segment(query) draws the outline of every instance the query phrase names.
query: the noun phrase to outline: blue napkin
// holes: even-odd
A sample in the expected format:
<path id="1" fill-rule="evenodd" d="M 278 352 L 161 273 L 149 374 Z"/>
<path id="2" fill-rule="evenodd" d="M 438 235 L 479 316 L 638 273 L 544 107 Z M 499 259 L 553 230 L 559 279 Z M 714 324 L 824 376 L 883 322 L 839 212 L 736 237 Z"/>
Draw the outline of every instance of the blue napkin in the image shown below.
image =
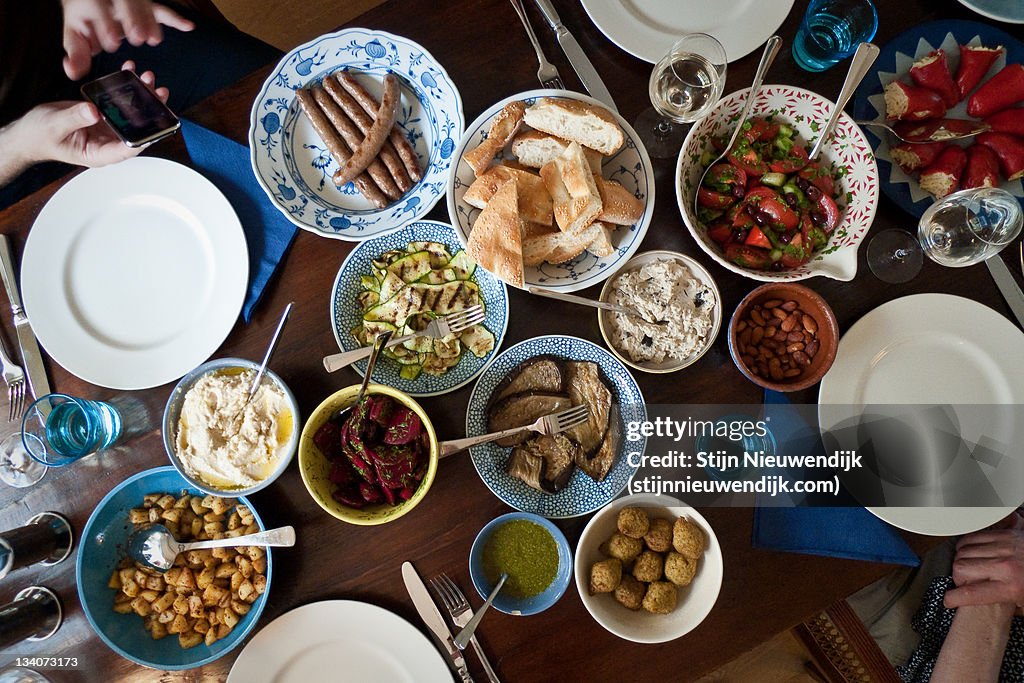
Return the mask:
<path id="1" fill-rule="evenodd" d="M 894 528 L 876 517 L 862 507 L 765 507 L 759 505 L 755 510 L 752 544 L 758 548 L 913 566 L 919 566 L 920 560 Z M 793 442 L 802 431 L 806 431 L 809 427 L 796 411 L 788 409 L 789 399 L 783 394 L 767 390 L 765 394 L 765 413 L 777 443 L 785 445 Z"/>
<path id="2" fill-rule="evenodd" d="M 182 131 L 187 149 L 196 169 L 216 185 L 227 198 L 239 217 L 245 235 L 249 253 L 249 283 L 242 310 L 243 321 L 249 322 L 266 286 L 296 236 L 297 229 L 270 201 L 254 176 L 248 148 L 195 123 L 182 119 Z"/>

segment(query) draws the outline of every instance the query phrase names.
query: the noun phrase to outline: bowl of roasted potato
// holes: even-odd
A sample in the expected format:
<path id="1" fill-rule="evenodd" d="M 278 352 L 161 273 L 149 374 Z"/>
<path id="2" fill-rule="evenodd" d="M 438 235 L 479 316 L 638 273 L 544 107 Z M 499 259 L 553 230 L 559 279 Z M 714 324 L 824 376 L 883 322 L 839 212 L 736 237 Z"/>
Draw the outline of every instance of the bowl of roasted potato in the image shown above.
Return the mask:
<path id="1" fill-rule="evenodd" d="M 209 495 L 192 486 L 170 466 L 142 471 L 119 484 L 99 502 L 83 529 L 76 567 L 76 579 L 80 603 L 92 628 L 109 647 L 122 656 L 143 666 L 163 670 L 188 670 L 216 660 L 239 645 L 256 624 L 263 609 L 272 574 L 271 549 L 258 546 L 191 551 L 179 555 L 172 568 L 163 573 L 139 564 L 127 555 L 128 539 L 134 531 L 155 523 L 165 525 L 179 542 L 239 536 L 265 530 L 262 520 L 244 497 L 236 498 Z"/>

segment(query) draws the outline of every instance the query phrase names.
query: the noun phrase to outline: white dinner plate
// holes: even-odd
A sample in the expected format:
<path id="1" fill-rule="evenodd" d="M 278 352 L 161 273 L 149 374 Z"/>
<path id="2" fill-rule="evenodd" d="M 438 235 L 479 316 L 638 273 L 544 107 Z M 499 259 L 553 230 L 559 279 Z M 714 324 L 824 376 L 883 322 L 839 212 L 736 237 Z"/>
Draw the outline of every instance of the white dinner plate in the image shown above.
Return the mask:
<path id="1" fill-rule="evenodd" d="M 1024 426 L 1011 419 L 1024 403 L 1024 333 L 1003 316 L 976 301 L 946 294 L 926 293 L 895 299 L 869 312 L 842 336 L 833 366 L 820 383 L 819 418 L 824 431 L 849 418 L 856 418 L 859 410 L 870 405 L 946 405 L 966 407 L 958 413 L 960 437 L 972 444 L 986 438 L 1017 448 L 1024 433 Z M 918 533 L 933 535 L 958 535 L 984 528 L 1005 517 L 1022 502 L 1020 495 L 1021 482 L 984 470 L 1003 501 L 1017 497 L 1005 507 L 868 507 L 873 514 L 895 526 Z M 993 406 L 991 410 L 969 410 L 970 406 Z M 1014 406 L 1015 410 L 1000 410 L 998 406 Z M 1008 461 L 998 467 L 1013 468 Z"/>
<path id="2" fill-rule="evenodd" d="M 1024 5 L 1018 0 L 959 0 L 961 4 L 978 13 L 988 18 L 1010 23 L 1024 23 Z"/>
<path id="3" fill-rule="evenodd" d="M 643 60 L 653 64 L 661 60 L 675 41 L 685 34 L 696 32 L 708 33 L 718 39 L 724 47 L 729 63 L 739 59 L 755 50 L 769 38 L 785 20 L 793 4 L 793 0 L 717 0 L 712 9 L 703 0 L 582 0 L 582 4 L 593 22 L 610 40 L 627 52 Z"/>
<path id="4" fill-rule="evenodd" d="M 158 158 L 138 157 L 111 166 L 83 171 L 59 190 L 43 208 L 30 231 L 23 255 L 21 273 L 24 306 L 38 340 L 54 360 L 76 376 L 99 386 L 128 390 L 150 388 L 177 379 L 209 357 L 226 338 L 238 316 L 247 287 L 248 259 L 245 237 L 238 218 L 227 199 L 210 181 L 184 165 Z"/>
<path id="5" fill-rule="evenodd" d="M 429 640 L 411 624 L 391 612 L 371 604 L 356 601 L 333 600 L 307 604 L 285 613 L 258 632 L 239 654 L 227 678 L 227 683 L 339 683 L 343 682 L 404 683 L 451 683 L 452 676 L 445 661 Z"/>

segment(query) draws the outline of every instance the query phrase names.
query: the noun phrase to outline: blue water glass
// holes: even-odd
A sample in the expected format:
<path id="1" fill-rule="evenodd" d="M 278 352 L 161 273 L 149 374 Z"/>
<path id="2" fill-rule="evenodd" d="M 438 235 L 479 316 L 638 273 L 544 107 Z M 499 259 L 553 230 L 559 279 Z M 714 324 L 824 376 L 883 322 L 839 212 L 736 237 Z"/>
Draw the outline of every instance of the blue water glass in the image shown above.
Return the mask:
<path id="1" fill-rule="evenodd" d="M 755 434 L 747 436 L 742 435 L 736 440 L 723 436 L 702 434 L 695 439 L 695 450 L 720 456 L 719 462 L 725 463 L 735 459 L 738 464 L 734 466 L 712 467 L 705 467 L 705 472 L 712 478 L 722 481 L 744 480 L 752 474 L 757 468 L 745 466 L 744 461 L 744 452 L 755 453 L 761 451 L 766 455 L 774 455 L 778 444 L 770 430 L 763 436 Z M 730 424 L 758 422 L 757 420 L 745 415 L 728 415 L 717 420 L 714 424 L 713 432 L 717 433 L 721 430 L 727 430 Z"/>
<path id="2" fill-rule="evenodd" d="M 819 72 L 830 68 L 840 61 L 852 55 L 860 43 L 870 41 L 875 35 L 878 23 L 877 13 L 870 0 L 811 0 L 792 45 L 792 53 L 798 65 L 808 71 Z"/>
<path id="3" fill-rule="evenodd" d="M 64 466 L 82 457 L 104 449 L 114 443 L 121 433 L 122 419 L 117 410 L 108 403 L 83 399 L 64 394 L 54 393 L 40 398 L 30 405 L 24 416 L 22 425 L 23 443 L 30 456 L 42 463 L 52 467 Z"/>

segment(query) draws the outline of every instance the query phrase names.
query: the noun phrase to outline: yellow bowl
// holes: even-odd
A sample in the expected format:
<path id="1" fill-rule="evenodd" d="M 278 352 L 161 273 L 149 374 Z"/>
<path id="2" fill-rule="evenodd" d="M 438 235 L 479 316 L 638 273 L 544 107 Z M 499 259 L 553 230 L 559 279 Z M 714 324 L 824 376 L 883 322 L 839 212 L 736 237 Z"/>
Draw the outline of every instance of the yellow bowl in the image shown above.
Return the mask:
<path id="1" fill-rule="evenodd" d="M 331 463 L 314 444 L 313 437 L 318 429 L 332 416 L 353 404 L 360 388 L 358 384 L 339 390 L 324 400 L 312 413 L 304 425 L 300 438 L 298 450 L 300 472 L 305 486 L 312 497 L 325 511 L 338 519 L 352 524 L 369 526 L 383 524 L 395 520 L 411 511 L 425 497 L 435 477 L 439 456 L 439 444 L 432 423 L 423 408 L 406 394 L 385 385 L 369 384 L 367 395 L 382 395 L 390 397 L 414 411 L 419 417 L 431 441 L 427 472 L 412 497 L 394 506 L 385 503 L 357 509 L 339 503 L 332 496 L 337 486 L 329 480 Z"/>

